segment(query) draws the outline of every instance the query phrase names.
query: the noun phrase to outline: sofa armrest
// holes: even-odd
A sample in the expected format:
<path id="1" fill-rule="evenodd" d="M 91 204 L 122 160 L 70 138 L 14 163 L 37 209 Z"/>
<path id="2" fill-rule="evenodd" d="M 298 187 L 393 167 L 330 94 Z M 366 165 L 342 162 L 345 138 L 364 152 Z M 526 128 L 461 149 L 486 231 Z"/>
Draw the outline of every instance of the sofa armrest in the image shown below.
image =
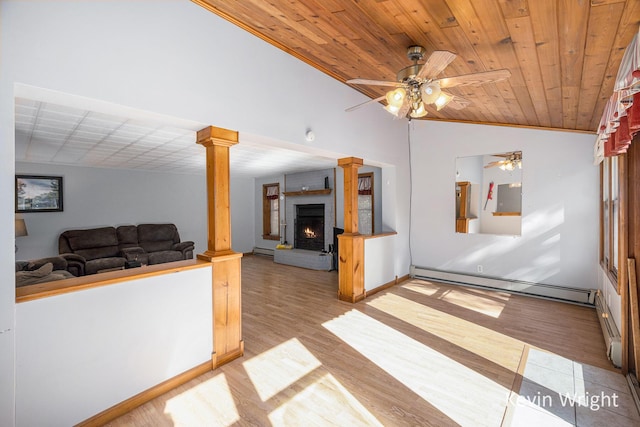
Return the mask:
<path id="1" fill-rule="evenodd" d="M 59 256 L 52 257 L 42 258 L 30 261 L 24 270 L 33 271 L 37 270 L 41 267 L 48 263 L 51 263 L 53 267 L 53 270 L 66 270 L 68 265 L 68 261 L 63 257 Z"/>
<path id="2" fill-rule="evenodd" d="M 58 255 L 63 258 L 68 262 L 73 261 L 79 262 L 86 263 L 86 259 L 80 255 L 72 253 L 65 253 Z"/>
<path id="3" fill-rule="evenodd" d="M 66 270 L 73 275 L 77 277 L 85 275 L 85 267 L 86 259 L 79 255 L 71 253 L 64 253 L 59 255 L 67 261 Z"/>
<path id="4" fill-rule="evenodd" d="M 29 263 L 28 261 L 16 261 L 15 264 L 15 268 L 16 272 L 20 271 L 24 271 L 26 270 Z"/>
<path id="5" fill-rule="evenodd" d="M 182 241 L 184 242 L 180 242 L 173 244 L 172 249 L 173 250 L 179 251 L 184 253 L 185 251 L 194 249 L 194 242 L 192 241 Z"/>
<path id="6" fill-rule="evenodd" d="M 126 248 L 122 248 L 120 252 L 123 257 L 128 261 L 138 261 L 144 264 L 148 264 L 148 254 L 143 248 L 139 247 L 128 247 Z"/>

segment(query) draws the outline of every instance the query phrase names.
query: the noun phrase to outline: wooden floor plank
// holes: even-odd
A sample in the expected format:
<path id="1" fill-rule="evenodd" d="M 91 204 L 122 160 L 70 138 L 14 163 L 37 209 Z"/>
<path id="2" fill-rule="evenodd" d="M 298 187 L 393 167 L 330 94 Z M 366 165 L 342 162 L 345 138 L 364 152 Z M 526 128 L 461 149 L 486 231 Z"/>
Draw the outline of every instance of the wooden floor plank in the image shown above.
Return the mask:
<path id="1" fill-rule="evenodd" d="M 528 348 L 536 348 L 575 361 L 616 372 L 608 360 L 595 310 L 591 308 L 498 292 L 413 280 L 392 287 L 356 304 L 337 301 L 337 272 L 314 271 L 276 264 L 269 257 L 247 256 L 242 259 L 243 336 L 245 344 L 245 356 L 204 375 L 140 407 L 109 424 L 113 426 L 272 425 L 500 425 L 506 410 L 508 396 L 520 383 L 518 371 Z M 472 390 L 479 392 L 482 398 L 471 398 Z"/>

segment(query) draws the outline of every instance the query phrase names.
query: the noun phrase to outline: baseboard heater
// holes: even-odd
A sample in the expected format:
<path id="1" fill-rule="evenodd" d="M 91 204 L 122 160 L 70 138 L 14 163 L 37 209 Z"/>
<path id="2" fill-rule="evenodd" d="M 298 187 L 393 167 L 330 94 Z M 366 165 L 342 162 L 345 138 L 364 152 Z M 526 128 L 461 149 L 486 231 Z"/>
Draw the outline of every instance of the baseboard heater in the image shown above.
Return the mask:
<path id="1" fill-rule="evenodd" d="M 274 256 L 274 250 L 272 249 L 262 248 L 254 247 L 253 252 L 254 255 L 261 255 L 270 256 Z"/>
<path id="2" fill-rule="evenodd" d="M 411 266 L 410 273 L 412 277 L 434 280 L 447 283 L 481 287 L 532 296 L 534 296 L 576 303 L 593 305 L 596 291 L 592 289 L 585 289 L 565 287 L 522 281 L 504 279 L 492 277 L 450 272 L 445 271 L 414 266 Z"/>
<path id="3" fill-rule="evenodd" d="M 595 304 L 596 310 L 600 323 L 607 351 L 608 357 L 616 367 L 621 367 L 621 336 L 614 322 L 610 311 L 601 292 L 597 291 L 595 299 Z"/>

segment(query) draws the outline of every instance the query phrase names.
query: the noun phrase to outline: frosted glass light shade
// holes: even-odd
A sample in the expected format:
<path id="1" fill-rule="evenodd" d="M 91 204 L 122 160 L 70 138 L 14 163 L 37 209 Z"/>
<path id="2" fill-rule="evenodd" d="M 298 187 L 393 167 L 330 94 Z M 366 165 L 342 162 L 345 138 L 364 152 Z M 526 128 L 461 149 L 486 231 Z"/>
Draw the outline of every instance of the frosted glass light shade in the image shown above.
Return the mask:
<path id="1" fill-rule="evenodd" d="M 418 108 L 411 111 L 410 116 L 413 118 L 418 118 L 426 116 L 428 113 L 424 106 L 424 105 L 421 101 Z"/>
<path id="2" fill-rule="evenodd" d="M 401 107 L 406 96 L 406 91 L 402 88 L 397 88 L 397 89 L 390 91 L 386 93 L 386 98 L 388 105 L 393 106 L 399 109 Z"/>
<path id="3" fill-rule="evenodd" d="M 385 108 L 387 111 L 395 116 L 397 116 L 400 108 L 390 104 L 385 107 Z"/>
<path id="4" fill-rule="evenodd" d="M 445 93 L 441 93 L 440 95 L 435 102 L 438 111 L 449 103 L 453 98 L 454 97 Z"/>
<path id="5" fill-rule="evenodd" d="M 438 82 L 433 82 L 428 84 L 422 85 L 420 89 L 421 93 L 422 101 L 427 104 L 431 104 L 435 102 L 438 98 L 440 96 L 441 92 L 440 86 Z"/>

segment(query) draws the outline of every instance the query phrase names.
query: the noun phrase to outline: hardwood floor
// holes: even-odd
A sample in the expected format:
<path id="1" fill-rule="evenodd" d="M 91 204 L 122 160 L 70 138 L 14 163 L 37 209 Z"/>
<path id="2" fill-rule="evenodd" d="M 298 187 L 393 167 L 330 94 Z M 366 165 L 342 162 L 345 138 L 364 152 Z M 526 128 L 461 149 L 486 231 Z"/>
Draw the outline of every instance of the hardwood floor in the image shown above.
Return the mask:
<path id="1" fill-rule="evenodd" d="M 268 257 L 248 256 L 242 260 L 243 335 L 245 344 L 245 356 L 200 377 L 140 407 L 108 425 L 129 426 L 334 425 L 436 426 L 457 425 L 521 425 L 523 417 L 530 417 L 515 404 L 520 388 L 545 385 L 550 393 L 557 391 L 538 376 L 543 372 L 567 361 L 572 371 L 587 372 L 603 386 L 623 392 L 622 377 L 607 360 L 595 309 L 490 291 L 446 285 L 419 280 L 407 281 L 355 304 L 337 301 L 337 272 L 313 271 L 275 264 Z M 553 416 L 575 425 L 587 424 L 588 418 L 576 418 L 579 410 L 573 409 L 573 417 L 551 410 Z M 627 406 L 620 419 L 635 422 L 635 413 Z"/>

